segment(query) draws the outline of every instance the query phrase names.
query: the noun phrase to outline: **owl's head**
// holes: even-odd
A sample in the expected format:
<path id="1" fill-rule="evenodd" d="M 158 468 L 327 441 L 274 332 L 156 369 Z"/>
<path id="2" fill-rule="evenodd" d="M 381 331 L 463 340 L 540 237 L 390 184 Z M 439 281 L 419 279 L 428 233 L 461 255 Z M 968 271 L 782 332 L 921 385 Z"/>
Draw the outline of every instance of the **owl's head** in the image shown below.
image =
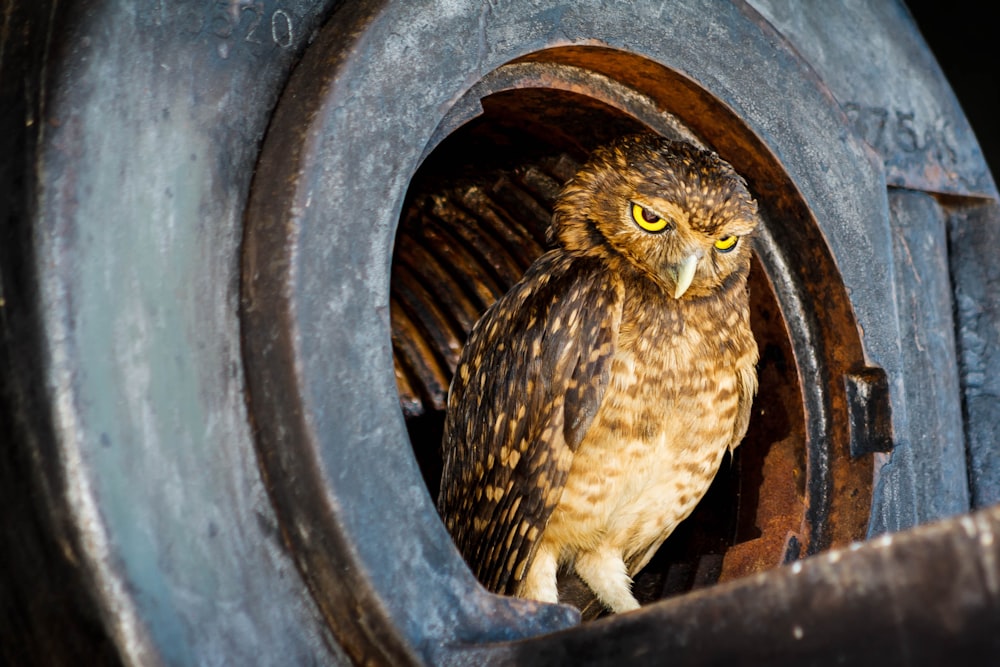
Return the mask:
<path id="1" fill-rule="evenodd" d="M 745 276 L 749 269 L 751 251 L 750 240 L 758 225 L 757 206 L 742 177 L 716 154 L 683 142 L 671 141 L 655 135 L 629 135 L 595 151 L 578 173 L 567 183 L 555 206 L 553 229 L 557 241 L 568 251 L 600 254 L 623 259 L 663 285 L 675 298 L 706 296 L 732 276 Z"/>

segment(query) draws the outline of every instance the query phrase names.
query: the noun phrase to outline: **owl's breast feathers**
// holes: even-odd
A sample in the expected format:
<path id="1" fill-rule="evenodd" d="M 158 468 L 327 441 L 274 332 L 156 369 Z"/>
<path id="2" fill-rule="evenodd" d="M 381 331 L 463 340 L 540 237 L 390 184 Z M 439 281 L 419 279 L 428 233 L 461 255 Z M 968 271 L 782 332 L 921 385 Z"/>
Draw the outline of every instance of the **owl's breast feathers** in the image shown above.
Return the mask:
<path id="1" fill-rule="evenodd" d="M 737 392 L 736 413 L 723 420 L 732 429 L 723 446 L 735 447 L 745 433 L 755 386 L 756 347 L 748 325 L 745 272 L 722 287 L 712 298 L 675 300 L 663 288 L 605 256 L 554 250 L 538 259 L 519 283 L 484 314 L 469 336 L 451 386 L 443 447 L 445 461 L 438 507 L 455 542 L 482 583 L 497 593 L 516 594 L 537 546 L 561 498 L 577 452 L 601 411 L 600 431 L 614 431 L 616 418 L 641 436 L 655 440 L 665 427 L 662 405 L 671 401 L 663 394 L 684 385 L 677 377 L 710 368 L 726 368 Z M 609 405 L 601 412 L 605 399 L 621 404 L 622 392 L 640 392 L 632 404 L 648 407 L 638 421 Z M 633 378 L 637 363 L 645 369 Z"/>

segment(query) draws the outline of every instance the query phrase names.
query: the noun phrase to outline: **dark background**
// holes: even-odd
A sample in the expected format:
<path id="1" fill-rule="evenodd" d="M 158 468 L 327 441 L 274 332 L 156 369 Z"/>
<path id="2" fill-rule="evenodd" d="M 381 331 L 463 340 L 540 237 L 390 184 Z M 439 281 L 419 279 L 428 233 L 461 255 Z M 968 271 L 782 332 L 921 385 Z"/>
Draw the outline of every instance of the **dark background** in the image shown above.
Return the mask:
<path id="1" fill-rule="evenodd" d="M 931 50 L 935 55 L 970 122 L 989 165 L 995 182 L 1000 174 L 1000 134 L 997 124 L 1000 113 L 1000 55 L 996 22 L 992 18 L 988 4 L 961 0 L 948 2 L 921 0 L 908 0 L 906 3 Z"/>

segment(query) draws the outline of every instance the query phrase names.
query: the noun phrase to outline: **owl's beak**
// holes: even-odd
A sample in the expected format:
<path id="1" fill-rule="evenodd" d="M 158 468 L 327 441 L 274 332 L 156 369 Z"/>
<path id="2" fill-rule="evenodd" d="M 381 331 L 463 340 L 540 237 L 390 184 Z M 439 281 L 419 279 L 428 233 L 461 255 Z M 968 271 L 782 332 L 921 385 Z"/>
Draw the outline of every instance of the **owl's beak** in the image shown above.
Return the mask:
<path id="1" fill-rule="evenodd" d="M 693 280 L 696 271 L 699 258 L 698 254 L 692 254 L 687 257 L 671 271 L 675 279 L 675 289 L 674 296 L 677 300 L 685 293 L 690 286 Z"/>

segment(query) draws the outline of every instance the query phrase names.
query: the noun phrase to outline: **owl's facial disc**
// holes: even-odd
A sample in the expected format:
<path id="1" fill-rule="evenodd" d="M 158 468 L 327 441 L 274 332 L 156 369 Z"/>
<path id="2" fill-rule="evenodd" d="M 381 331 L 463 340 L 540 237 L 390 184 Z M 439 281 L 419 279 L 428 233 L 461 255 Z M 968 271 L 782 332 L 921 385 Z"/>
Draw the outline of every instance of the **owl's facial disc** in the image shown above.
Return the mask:
<path id="1" fill-rule="evenodd" d="M 670 268 L 669 272 L 675 283 L 675 288 L 674 295 L 675 299 L 680 299 L 690 286 L 694 278 L 700 257 L 698 253 L 693 253 L 684 258 L 680 263 Z"/>

